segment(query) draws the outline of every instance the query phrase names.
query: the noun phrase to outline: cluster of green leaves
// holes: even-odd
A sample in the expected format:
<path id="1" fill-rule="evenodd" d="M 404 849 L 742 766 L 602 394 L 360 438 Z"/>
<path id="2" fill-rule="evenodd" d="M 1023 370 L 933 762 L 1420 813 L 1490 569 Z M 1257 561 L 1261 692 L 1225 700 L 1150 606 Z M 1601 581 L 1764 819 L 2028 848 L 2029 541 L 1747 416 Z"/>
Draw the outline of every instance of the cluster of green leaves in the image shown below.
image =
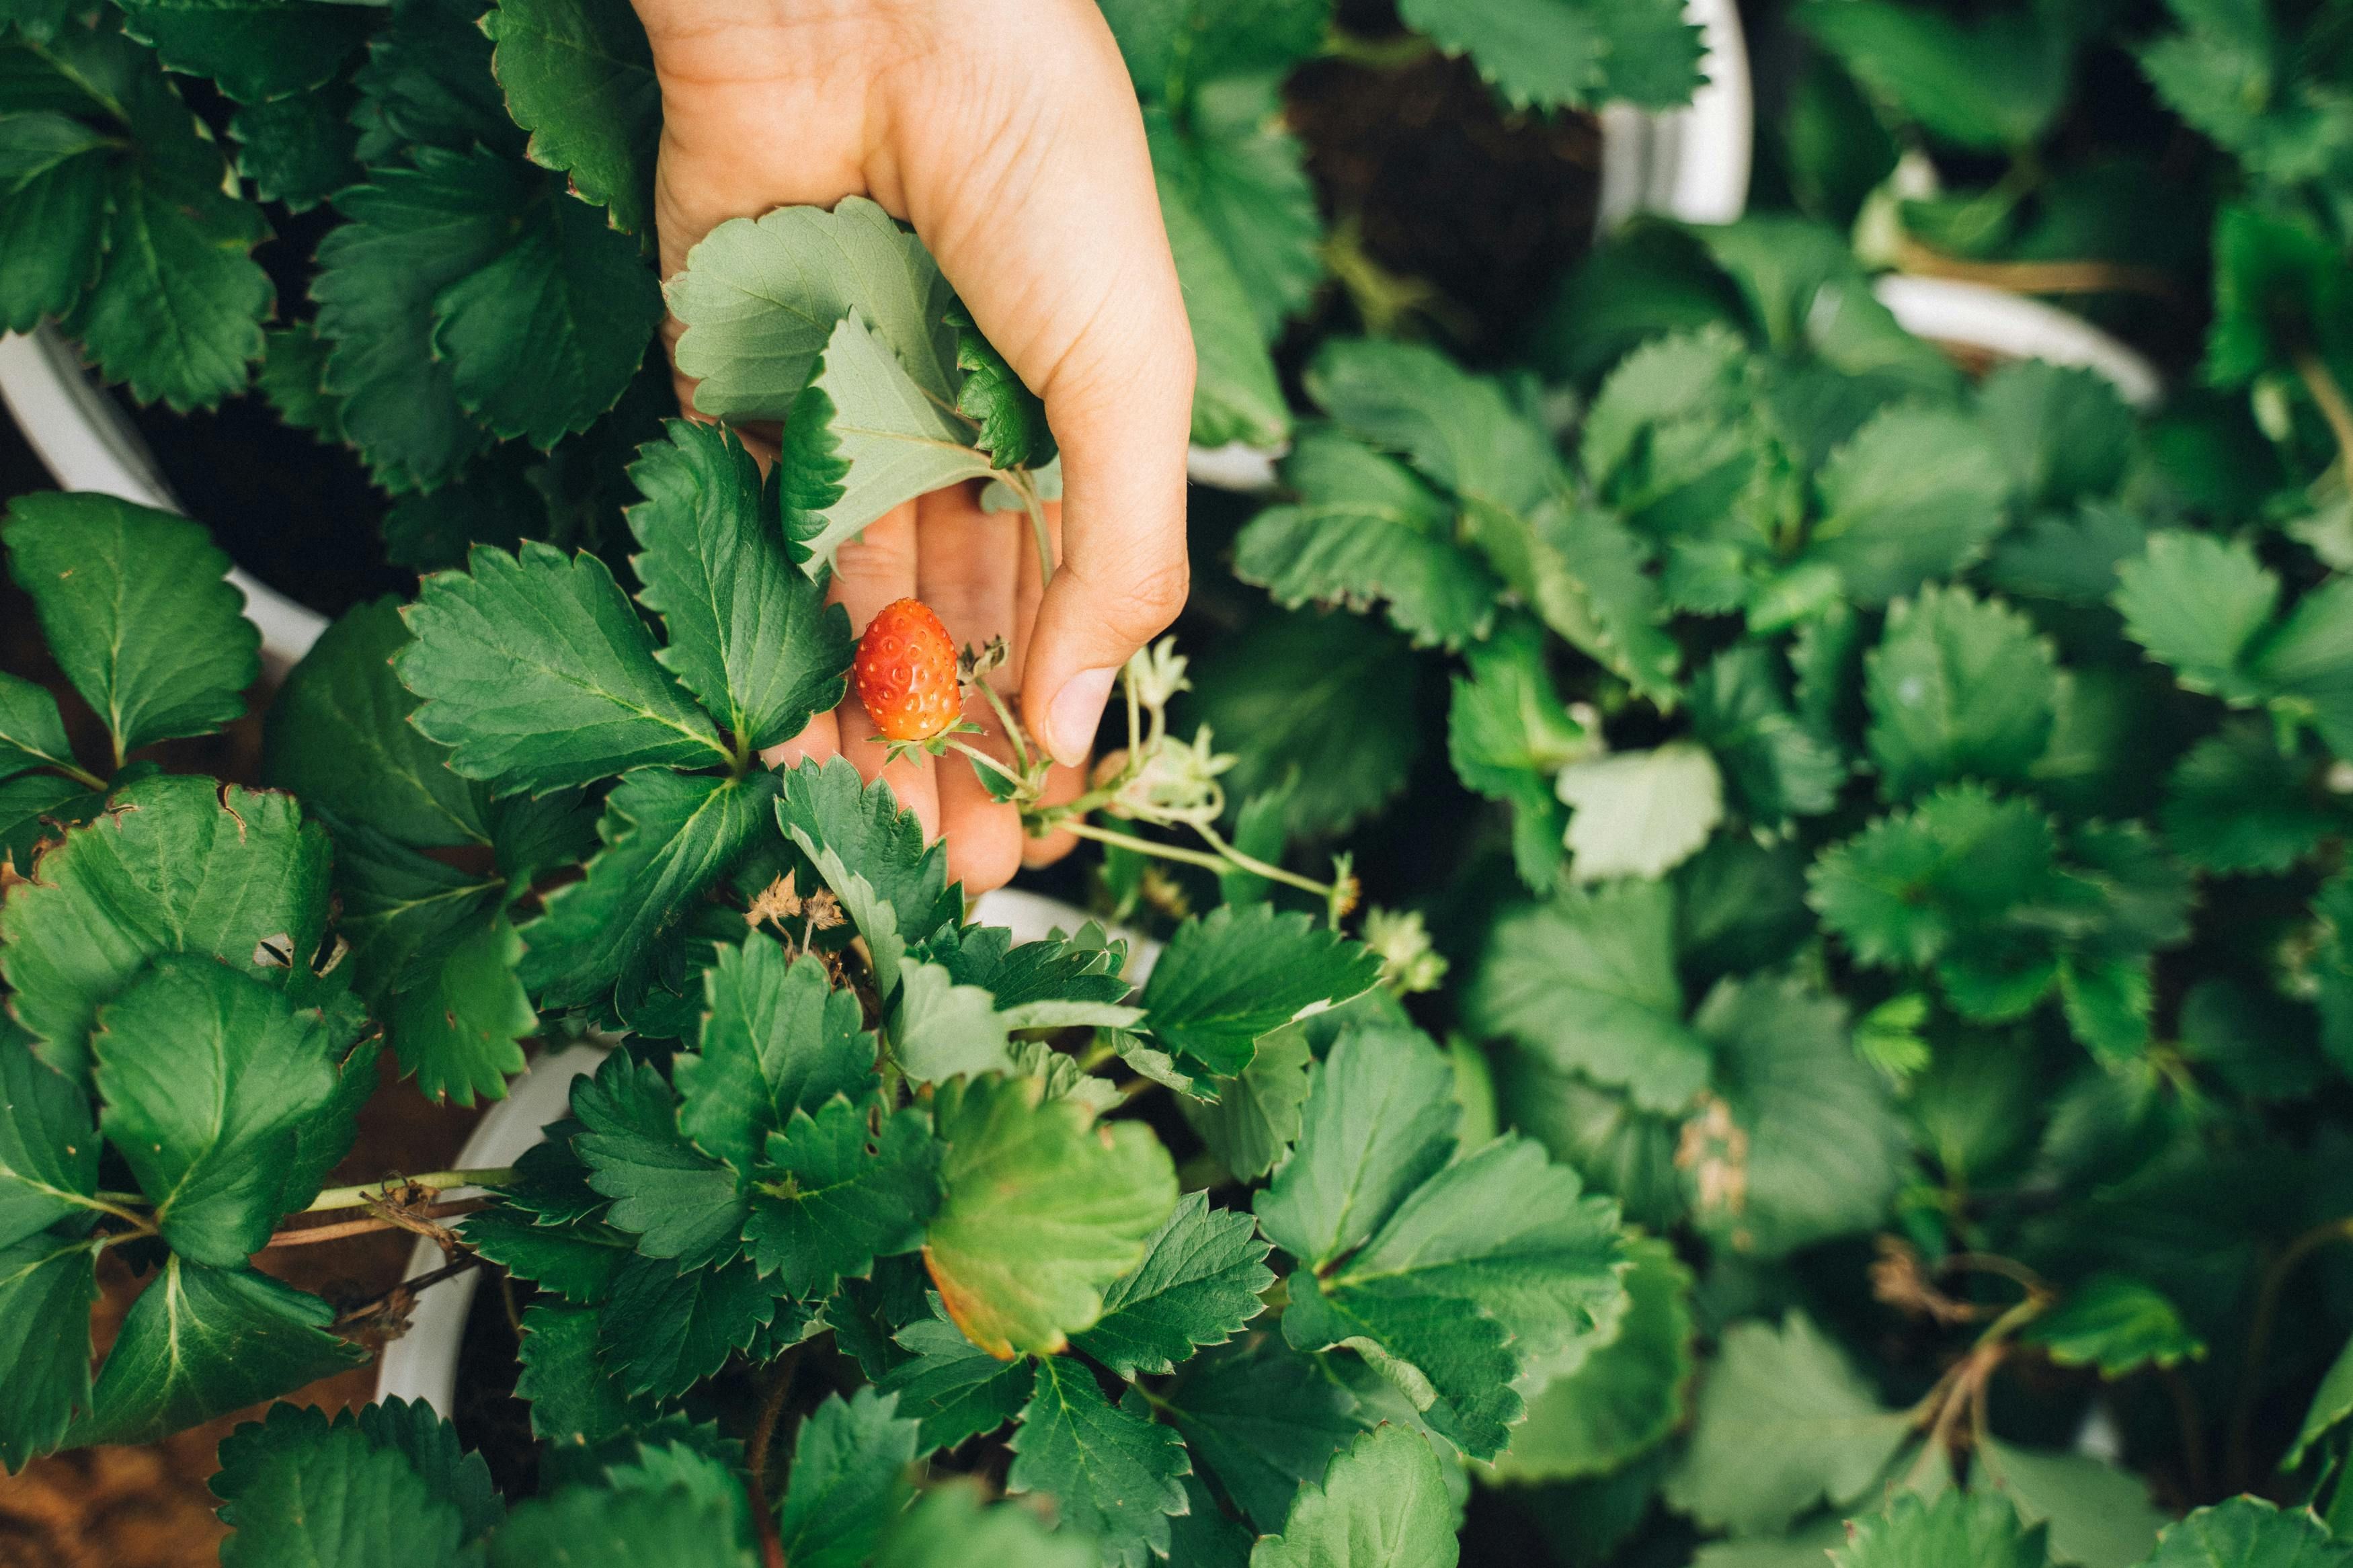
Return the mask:
<path id="1" fill-rule="evenodd" d="M 0 1017 L 0 1356 L 9 1396 L 0 1403 L 0 1463 L 12 1469 L 64 1444 L 147 1441 L 356 1364 L 364 1352 L 332 1332 L 332 1307 L 249 1266 L 281 1216 L 308 1205 L 352 1142 L 358 1107 L 375 1087 L 376 1051 L 340 941 L 331 938 L 327 836 L 286 796 L 164 773 L 135 751 L 213 731 L 243 713 L 259 640 L 225 577 L 229 563 L 195 523 L 101 496 L 47 494 L 16 500 L 0 531 L 14 581 L 29 598 L 57 666 L 111 742 L 111 777 L 77 761 L 58 704 L 39 684 L 0 674 L 0 965 L 8 1014 Z M 117 1247 L 153 1276 L 130 1309 L 94 1380 L 91 1322 L 101 1254 Z"/>
<path id="2" fill-rule="evenodd" d="M 1198 359 L 1192 431 L 1196 443 L 1281 447 L 1293 425 L 1272 361 L 1272 345 L 1306 310 L 1327 278 L 1324 226 L 1300 142 L 1283 125 L 1284 80 L 1303 63 L 1335 54 L 1351 58 L 1350 41 L 1335 33 L 1332 0 L 1238 5 L 1228 0 L 1102 0 L 1143 105 L 1162 212 L 1186 299 Z M 1449 54 L 1466 55 L 1506 102 L 1518 109 L 1586 108 L 1609 99 L 1663 108 L 1684 102 L 1699 82 L 1699 34 L 1667 0 L 1601 5 L 1579 0 L 1451 0 L 1399 6 L 1402 25 Z M 1410 39 L 1384 39 L 1372 47 L 1396 55 Z"/>
<path id="3" fill-rule="evenodd" d="M 1278 496 L 1234 535 L 1233 567 L 1276 605 L 1204 662 L 1201 709 L 1241 754 L 1230 778 L 1301 837 L 1379 844 L 1396 829 L 1446 832 L 1453 882 L 1375 892 L 1427 908 L 1461 980 L 1449 1016 L 1492 1060 L 1494 1113 L 1681 1247 L 1636 1265 L 1618 1339 L 1547 1388 L 1488 1476 L 1517 1485 L 1569 1561 L 1598 1561 L 1666 1515 L 1736 1539 L 1702 1549 L 1709 1563 L 1795 1563 L 1854 1531 L 1852 1553 L 1967 1552 L 2120 1568 L 2149 1557 L 2163 1521 L 2143 1474 L 2056 1446 L 2095 1401 L 2129 1426 L 2128 1452 L 2192 1498 L 2222 1489 L 2183 1470 L 2226 1426 L 2155 1392 L 2167 1380 L 2224 1411 L 2314 1378 L 2348 1326 L 2333 1312 L 2251 1366 L 2235 1354 L 2262 1249 L 2337 1235 L 2346 1206 L 2333 1080 L 2353 1064 L 2342 932 L 2353 911 L 2337 868 L 2353 613 L 2315 506 L 2312 429 L 2279 427 L 2267 452 L 2243 411 L 2200 398 L 2150 422 L 2093 372 L 2015 363 L 1973 379 L 1896 327 L 1844 240 L 1778 216 L 1714 228 L 1639 226 L 1568 279 L 1527 372 L 1478 376 L 1418 344 L 1327 340 L 1303 376 L 1322 419 L 1302 425 Z M 1879 1296 L 1947 1342 L 1977 1322 L 1983 1368 L 2052 1368 L 2021 1422 L 1874 1336 L 1857 1240 L 1902 1237 Z M 1461 795 L 1430 780 L 1417 702 L 1445 678 L 1453 782 L 1501 808 L 1460 832 Z M 2325 1393 L 2286 1494 L 2336 1497 L 2345 1401 Z M 1334 668 L 1382 669 L 1386 694 L 1345 709 L 1279 705 Z M 1941 1318 L 1954 1256 L 1994 1258 L 2033 1288 L 1960 1282 L 1958 1315 Z M 2239 1415 L 2232 1484 L 2246 1485 L 2287 1445 Z M 1682 1435 L 1694 1326 L 1715 1339 Z M 1494 907 L 1507 864 L 1533 896 Z"/>

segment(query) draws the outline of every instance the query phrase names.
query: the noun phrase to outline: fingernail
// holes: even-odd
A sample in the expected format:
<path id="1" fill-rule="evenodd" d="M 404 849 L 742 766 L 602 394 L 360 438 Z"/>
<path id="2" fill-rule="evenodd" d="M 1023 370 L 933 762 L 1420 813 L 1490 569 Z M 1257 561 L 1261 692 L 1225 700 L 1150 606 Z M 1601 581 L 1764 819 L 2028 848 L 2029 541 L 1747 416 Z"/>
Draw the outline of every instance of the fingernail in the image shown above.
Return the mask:
<path id="1" fill-rule="evenodd" d="M 1048 747 L 1057 761 L 1071 767 L 1084 763 L 1117 671 L 1115 666 L 1082 671 L 1068 681 L 1050 704 Z"/>

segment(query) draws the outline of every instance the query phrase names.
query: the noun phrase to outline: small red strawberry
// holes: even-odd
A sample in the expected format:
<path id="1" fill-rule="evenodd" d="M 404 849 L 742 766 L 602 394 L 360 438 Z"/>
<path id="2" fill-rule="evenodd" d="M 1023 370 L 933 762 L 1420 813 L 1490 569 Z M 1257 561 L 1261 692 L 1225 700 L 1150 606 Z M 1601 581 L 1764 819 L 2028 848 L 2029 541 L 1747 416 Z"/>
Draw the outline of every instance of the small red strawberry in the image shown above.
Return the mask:
<path id="1" fill-rule="evenodd" d="M 955 647 L 935 612 L 919 600 L 907 597 L 885 606 L 872 617 L 860 640 L 852 668 L 858 695 L 883 738 L 896 742 L 926 742 L 957 724 L 962 711 Z"/>

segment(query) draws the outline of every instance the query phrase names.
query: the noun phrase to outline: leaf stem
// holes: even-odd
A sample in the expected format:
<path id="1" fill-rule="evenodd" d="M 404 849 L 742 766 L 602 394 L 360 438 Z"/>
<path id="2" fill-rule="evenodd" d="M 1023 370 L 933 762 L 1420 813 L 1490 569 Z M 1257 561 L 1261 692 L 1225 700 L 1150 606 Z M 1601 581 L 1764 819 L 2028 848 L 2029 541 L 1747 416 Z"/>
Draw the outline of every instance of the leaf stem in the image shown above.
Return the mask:
<path id="1" fill-rule="evenodd" d="M 2347 1216 L 2311 1228 L 2292 1239 L 2265 1270 L 2259 1286 L 2227 1437 L 2226 1484 L 2232 1491 L 2242 1489 L 2241 1479 L 2252 1477 L 2252 1425 L 2261 1389 L 2261 1375 L 2284 1288 L 2297 1268 L 2314 1252 L 2334 1242 L 2353 1242 L 2353 1216 Z"/>
<path id="2" fill-rule="evenodd" d="M 412 1187 L 424 1187 L 427 1192 L 445 1193 L 456 1187 L 501 1187 L 512 1185 L 516 1178 L 513 1165 L 497 1165 L 474 1170 L 428 1171 L 420 1176 L 386 1176 L 382 1182 L 363 1182 L 356 1187 L 328 1187 L 301 1211 L 305 1214 L 326 1214 L 332 1210 L 365 1208 L 371 1201 L 380 1202 L 396 1197 Z"/>
<path id="3" fill-rule="evenodd" d="M 2353 479 L 2353 405 L 2327 364 L 2314 349 L 2299 348 L 2293 356 L 2295 369 L 2329 426 L 2339 450 L 2339 464 L 2349 479 Z"/>
<path id="4" fill-rule="evenodd" d="M 1318 51 L 1322 57 L 1339 59 L 1377 70 L 1388 71 L 1401 68 L 1436 53 L 1436 46 L 1425 36 L 1409 33 L 1390 38 L 1368 38 L 1346 29 L 1335 23 L 1329 27 Z"/>
<path id="5" fill-rule="evenodd" d="M 1056 561 L 1048 523 L 1032 479 L 1026 469 L 1003 469 L 1000 476 L 1022 500 L 1029 520 L 1040 568 L 1041 586 L 1051 583 L 1056 568 Z"/>
<path id="6" fill-rule="evenodd" d="M 1001 697 L 986 679 L 976 681 L 983 697 L 1000 723 L 1004 733 L 1015 752 L 1017 765 L 1026 773 L 1030 763 L 1030 755 L 1022 726 L 1016 721 Z"/>
<path id="7" fill-rule="evenodd" d="M 373 1215 L 366 1218 L 277 1232 L 269 1240 L 264 1249 L 274 1249 L 333 1241 L 381 1231 L 410 1228 L 387 1218 Z M 486 1206 L 487 1200 L 475 1198 L 426 1205 L 411 1212 L 418 1218 L 438 1219 L 471 1213 Z"/>
<path id="8" fill-rule="evenodd" d="M 106 781 L 70 760 L 50 759 L 50 765 L 72 780 L 95 792 L 105 793 L 109 787 Z"/>
<path id="9" fill-rule="evenodd" d="M 1320 883 L 1242 852 L 1229 843 L 1209 825 L 1193 822 L 1193 828 L 1208 840 L 1217 851 L 1235 867 L 1263 878 L 1282 882 L 1329 900 L 1333 890 L 1330 885 Z"/>
<path id="10" fill-rule="evenodd" d="M 1027 782 L 1003 763 L 964 741 L 950 738 L 943 742 L 946 748 L 965 755 L 979 766 L 985 767 L 1006 780 L 1018 790 Z"/>

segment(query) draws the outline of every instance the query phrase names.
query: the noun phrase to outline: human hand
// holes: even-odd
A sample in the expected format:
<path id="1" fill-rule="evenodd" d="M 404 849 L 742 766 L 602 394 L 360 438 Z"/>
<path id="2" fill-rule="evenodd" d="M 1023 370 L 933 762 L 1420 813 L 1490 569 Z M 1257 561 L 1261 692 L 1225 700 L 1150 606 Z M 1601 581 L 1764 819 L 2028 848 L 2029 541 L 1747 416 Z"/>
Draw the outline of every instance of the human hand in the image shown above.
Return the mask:
<path id="1" fill-rule="evenodd" d="M 1122 664 L 1173 619 L 1185 598 L 1184 466 L 1195 367 L 1189 331 L 1158 208 L 1139 110 L 1117 47 L 1092 0 L 638 0 L 664 100 L 655 210 L 665 279 L 710 229 L 725 219 L 865 194 L 915 228 L 983 331 L 1043 402 L 1061 453 L 1065 505 L 1049 511 L 1060 534 L 1058 570 L 1043 587 L 1020 513 L 983 514 L 973 485 L 938 492 L 891 512 L 839 552 L 830 592 L 860 631 L 881 605 L 912 595 L 933 605 L 959 646 L 1008 637 L 1014 657 L 993 679 L 1019 694 L 1022 722 L 1059 762 L 1048 800 L 1074 796 L 1099 718 Z M 1025 845 L 1015 807 L 994 803 L 962 758 L 887 760 L 854 693 L 769 760 L 846 754 L 868 779 L 882 775 L 930 833 L 945 833 L 951 875 L 977 893 L 1068 847 L 1069 837 Z M 983 749 L 1010 755 L 986 703 L 969 704 Z"/>

